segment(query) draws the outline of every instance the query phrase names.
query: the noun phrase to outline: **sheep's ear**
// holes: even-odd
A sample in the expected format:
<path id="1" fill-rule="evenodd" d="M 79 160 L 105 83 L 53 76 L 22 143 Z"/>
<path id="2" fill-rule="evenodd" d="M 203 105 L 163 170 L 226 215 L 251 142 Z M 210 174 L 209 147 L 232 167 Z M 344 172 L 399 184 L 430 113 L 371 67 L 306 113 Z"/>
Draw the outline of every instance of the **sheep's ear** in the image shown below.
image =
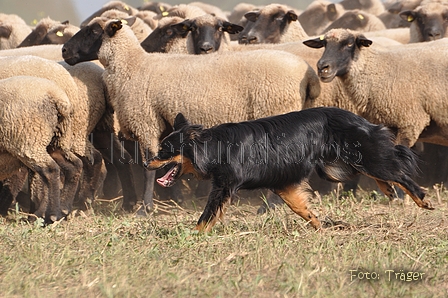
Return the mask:
<path id="1" fill-rule="evenodd" d="M 0 26 L 0 37 L 5 38 L 9 38 L 11 34 L 12 31 L 10 27 L 8 26 Z"/>
<path id="2" fill-rule="evenodd" d="M 369 47 L 372 43 L 373 42 L 365 37 L 366 36 L 361 35 L 356 38 L 356 43 L 359 48 L 362 46 L 367 47 Z"/>
<path id="3" fill-rule="evenodd" d="M 171 25 L 171 28 L 179 35 L 183 35 L 191 31 L 192 21 L 188 19 L 178 24 Z"/>
<path id="4" fill-rule="evenodd" d="M 69 25 L 69 20 L 68 20 L 61 22 L 61 24 L 65 25 Z"/>
<path id="5" fill-rule="evenodd" d="M 108 35 L 110 37 L 114 36 L 116 32 L 122 28 L 122 23 L 119 19 L 118 21 L 113 21 L 108 24 L 108 25 L 105 29 L 105 31 Z"/>
<path id="6" fill-rule="evenodd" d="M 136 21 L 136 17 L 135 16 L 131 16 L 129 17 L 121 20 L 122 24 L 127 25 L 131 27 L 135 22 Z"/>
<path id="7" fill-rule="evenodd" d="M 325 40 L 323 35 L 317 38 L 304 41 L 303 40 L 303 44 L 309 47 L 319 49 L 317 48 L 321 48 L 325 46 Z"/>
<path id="8" fill-rule="evenodd" d="M 186 126 L 190 125 L 189 121 L 188 121 L 182 113 L 178 113 L 175 118 L 173 127 L 175 131 L 176 131 Z"/>
<path id="9" fill-rule="evenodd" d="M 334 3 L 328 4 L 326 14 L 329 20 L 332 21 L 336 20 L 337 16 L 338 16 L 336 6 Z"/>
<path id="10" fill-rule="evenodd" d="M 287 19 L 289 22 L 296 21 L 298 20 L 298 16 L 294 10 L 289 10 L 286 15 Z"/>
<path id="11" fill-rule="evenodd" d="M 233 24 L 229 22 L 224 22 L 222 27 L 224 32 L 225 31 L 228 32 L 230 34 L 235 34 L 241 32 L 244 28 L 244 27 L 234 24 Z"/>
<path id="12" fill-rule="evenodd" d="M 413 11 L 403 11 L 399 13 L 399 16 L 404 20 L 408 22 L 413 22 L 416 18 L 416 13 Z"/>
<path id="13" fill-rule="evenodd" d="M 258 17 L 258 13 L 254 11 L 250 11 L 252 12 L 247 12 L 244 16 L 247 20 L 252 22 L 256 22 L 256 21 Z"/>

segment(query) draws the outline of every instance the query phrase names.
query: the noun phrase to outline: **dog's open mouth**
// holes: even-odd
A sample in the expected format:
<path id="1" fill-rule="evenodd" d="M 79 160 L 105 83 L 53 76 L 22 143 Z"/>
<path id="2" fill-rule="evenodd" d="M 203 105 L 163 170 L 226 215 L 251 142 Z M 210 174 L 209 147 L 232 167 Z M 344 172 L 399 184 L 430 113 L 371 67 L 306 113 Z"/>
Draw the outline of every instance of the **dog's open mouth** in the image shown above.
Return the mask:
<path id="1" fill-rule="evenodd" d="M 163 187 L 171 187 L 175 182 L 179 175 L 181 168 L 181 164 L 175 164 L 164 176 L 157 179 L 156 178 L 157 183 Z"/>

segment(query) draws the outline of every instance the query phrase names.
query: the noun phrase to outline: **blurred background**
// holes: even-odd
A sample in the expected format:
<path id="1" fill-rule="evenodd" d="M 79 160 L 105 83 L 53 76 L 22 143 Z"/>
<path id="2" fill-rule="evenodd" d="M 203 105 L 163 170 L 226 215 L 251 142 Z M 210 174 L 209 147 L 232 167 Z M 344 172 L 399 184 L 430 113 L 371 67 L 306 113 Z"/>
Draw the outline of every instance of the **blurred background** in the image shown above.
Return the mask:
<path id="1" fill-rule="evenodd" d="M 55 20 L 62 21 L 69 20 L 71 24 L 78 25 L 83 20 L 99 9 L 110 0 L 20 0 L 0 0 L 0 13 L 13 14 L 17 14 L 26 21 L 30 25 L 34 24 L 41 19 L 48 16 Z M 216 0 L 207 0 L 201 2 L 212 4 L 217 6 L 224 10 L 231 10 L 237 3 L 244 2 L 260 5 L 266 5 L 272 3 L 277 3 L 286 4 L 299 9 L 305 9 L 313 0 L 284 0 L 280 1 L 258 0 L 251 1 L 231 0 L 222 1 Z M 148 1 L 140 0 L 129 0 L 124 2 L 134 7 L 137 7 Z M 168 0 L 163 2 L 173 5 L 183 3 L 188 3 L 193 1 Z"/>

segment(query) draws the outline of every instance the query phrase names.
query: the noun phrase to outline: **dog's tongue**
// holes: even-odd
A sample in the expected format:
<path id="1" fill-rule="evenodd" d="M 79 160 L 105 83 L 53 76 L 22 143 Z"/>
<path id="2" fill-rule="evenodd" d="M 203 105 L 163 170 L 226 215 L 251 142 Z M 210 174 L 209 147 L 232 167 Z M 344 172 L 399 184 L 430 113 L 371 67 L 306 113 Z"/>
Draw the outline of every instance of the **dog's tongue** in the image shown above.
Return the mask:
<path id="1" fill-rule="evenodd" d="M 174 183 L 174 177 L 176 174 L 177 165 L 176 165 L 172 167 L 163 177 L 156 179 L 157 183 L 163 187 L 169 187 L 173 185 Z"/>

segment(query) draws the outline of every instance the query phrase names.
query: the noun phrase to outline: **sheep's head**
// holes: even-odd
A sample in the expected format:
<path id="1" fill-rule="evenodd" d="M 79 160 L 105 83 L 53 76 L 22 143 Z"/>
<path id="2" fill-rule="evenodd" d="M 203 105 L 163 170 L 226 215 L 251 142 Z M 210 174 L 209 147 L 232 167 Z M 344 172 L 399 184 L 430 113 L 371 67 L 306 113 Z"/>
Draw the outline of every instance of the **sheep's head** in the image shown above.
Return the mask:
<path id="1" fill-rule="evenodd" d="M 289 24 L 292 22 L 298 21 L 298 14 L 292 9 L 284 5 L 276 4 L 270 4 L 259 10 L 257 10 L 248 12 L 243 16 L 251 23 L 250 28 L 247 32 L 241 33 L 238 39 L 239 43 L 244 44 L 267 43 L 279 43 L 283 34 L 287 31 Z"/>
<path id="2" fill-rule="evenodd" d="M 243 27 L 223 20 L 210 14 L 206 14 L 192 19 L 188 19 L 177 24 L 171 26 L 178 35 L 186 35 L 189 31 L 193 45 L 194 54 L 207 54 L 219 50 L 221 44 L 224 38 L 226 39 L 224 32 L 231 34 L 235 34 L 242 31 Z"/>
<path id="3" fill-rule="evenodd" d="M 415 29 L 418 33 L 418 42 L 422 42 L 436 40 L 445 37 L 448 25 L 448 6 L 440 3 L 429 3 L 424 5 L 420 6 L 413 10 L 402 11 L 399 15 L 404 20 L 414 25 Z"/>
<path id="4" fill-rule="evenodd" d="M 135 17 L 131 17 L 125 20 L 114 20 L 105 22 L 103 19 L 99 18 L 95 19 L 88 25 L 83 28 L 65 43 L 62 49 L 62 56 L 65 62 L 72 65 L 85 61 L 89 61 L 98 59 L 98 53 L 101 47 L 103 39 L 105 34 L 110 37 L 114 36 L 117 31 L 121 29 L 124 23 L 131 26 L 135 20 Z"/>
<path id="5" fill-rule="evenodd" d="M 157 27 L 148 35 L 146 39 L 141 42 L 141 46 L 145 49 L 145 51 L 150 53 L 155 52 L 161 52 L 165 53 L 170 51 L 171 47 L 178 42 L 182 41 L 185 45 L 185 39 L 189 32 L 187 31 L 182 34 L 178 34 L 171 26 L 175 24 L 179 23 L 183 21 L 183 19 L 178 17 L 167 17 L 160 20 Z"/>
<path id="6" fill-rule="evenodd" d="M 325 47 L 325 50 L 321 58 L 317 63 L 318 75 L 322 82 L 330 82 L 337 76 L 341 77 L 348 73 L 349 69 L 357 51 L 363 47 L 369 47 L 373 42 L 360 33 L 345 29 L 333 29 L 324 35 L 317 38 L 308 40 L 303 42 L 306 45 L 312 48 L 320 48 Z"/>

